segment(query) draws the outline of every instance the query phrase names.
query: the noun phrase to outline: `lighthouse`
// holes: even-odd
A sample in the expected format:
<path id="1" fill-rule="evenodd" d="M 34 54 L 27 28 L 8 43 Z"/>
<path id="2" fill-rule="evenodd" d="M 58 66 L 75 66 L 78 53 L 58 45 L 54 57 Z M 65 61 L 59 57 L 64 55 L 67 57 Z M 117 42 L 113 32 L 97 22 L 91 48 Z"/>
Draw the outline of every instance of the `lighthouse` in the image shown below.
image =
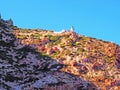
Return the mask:
<path id="1" fill-rule="evenodd" d="M 70 32 L 74 32 L 74 28 L 73 25 L 70 29 Z"/>

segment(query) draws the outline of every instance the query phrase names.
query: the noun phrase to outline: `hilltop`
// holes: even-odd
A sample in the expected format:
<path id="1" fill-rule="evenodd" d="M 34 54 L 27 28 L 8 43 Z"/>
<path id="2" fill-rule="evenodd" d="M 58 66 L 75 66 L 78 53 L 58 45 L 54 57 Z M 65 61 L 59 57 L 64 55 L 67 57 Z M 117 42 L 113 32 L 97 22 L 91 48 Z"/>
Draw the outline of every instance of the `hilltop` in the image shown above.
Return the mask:
<path id="1" fill-rule="evenodd" d="M 13 90 L 17 88 L 23 88 L 18 90 L 31 90 L 29 89 L 35 90 L 45 88 L 53 90 L 60 90 L 61 87 L 64 90 L 110 90 L 114 89 L 115 90 L 119 90 L 120 88 L 120 46 L 113 43 L 93 38 L 78 34 L 72 30 L 70 31 L 66 31 L 58 33 L 52 31 L 40 29 L 25 29 L 19 28 L 14 26 L 12 21 L 11 20 L 7 21 L 1 19 L 0 22 L 0 53 L 1 51 L 0 58 L 0 64 L 1 72 L 0 70 L 1 78 L 1 88 L 7 88 L 7 90 Z"/>

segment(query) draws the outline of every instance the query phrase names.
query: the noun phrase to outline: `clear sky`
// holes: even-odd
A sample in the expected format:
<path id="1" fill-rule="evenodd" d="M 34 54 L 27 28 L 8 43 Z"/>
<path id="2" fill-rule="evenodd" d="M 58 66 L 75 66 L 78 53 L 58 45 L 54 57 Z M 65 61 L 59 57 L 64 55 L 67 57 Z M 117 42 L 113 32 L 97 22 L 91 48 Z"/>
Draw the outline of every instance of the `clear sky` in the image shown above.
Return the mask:
<path id="1" fill-rule="evenodd" d="M 13 22 L 14 20 L 14 25 L 15 25 L 22 28 L 40 28 L 49 30 L 60 31 L 63 29 L 68 29 L 72 26 L 76 27 L 75 28 L 75 31 L 80 34 L 93 37 L 96 38 L 109 41 L 114 42 L 120 45 L 120 0 L 0 0 L 0 12 L 3 18 L 6 19 L 12 18 Z"/>

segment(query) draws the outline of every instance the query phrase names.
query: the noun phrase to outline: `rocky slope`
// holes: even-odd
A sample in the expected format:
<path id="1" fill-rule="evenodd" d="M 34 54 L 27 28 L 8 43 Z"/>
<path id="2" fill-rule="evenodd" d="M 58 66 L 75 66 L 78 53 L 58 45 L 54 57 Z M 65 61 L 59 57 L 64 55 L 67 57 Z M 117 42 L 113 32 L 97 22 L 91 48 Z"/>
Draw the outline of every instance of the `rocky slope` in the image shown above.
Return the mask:
<path id="1" fill-rule="evenodd" d="M 39 29 L 34 30 L 17 28 L 13 30 L 13 32 L 20 41 L 22 44 L 29 45 L 32 47 L 37 48 L 38 52 L 41 52 L 51 57 L 61 64 L 65 65 L 60 71 L 66 72 L 69 73 L 76 75 L 85 80 L 89 81 L 93 83 L 97 86 L 97 89 L 106 90 L 120 90 L 120 46 L 115 44 L 111 42 L 104 41 L 95 39 L 95 38 L 88 37 L 81 35 L 79 35 L 73 31 L 66 31 L 57 33 L 52 31 Z"/>
<path id="2" fill-rule="evenodd" d="M 20 39 L 18 38 L 20 35 L 17 36 L 14 35 L 15 32 L 11 30 L 17 29 L 19 29 L 14 26 L 12 20 L 10 20 L 6 21 L 0 18 L 0 90 L 44 90 L 42 89 L 49 90 L 61 90 L 62 87 L 62 90 L 97 90 L 97 87 L 96 89 L 95 85 L 88 81 L 86 81 L 82 78 L 78 77 L 78 76 L 71 73 L 67 72 L 64 71 L 64 68 L 66 68 L 66 64 L 58 62 L 60 58 L 52 58 L 51 56 L 45 55 L 45 51 L 43 54 L 41 48 L 43 47 L 38 45 L 40 42 L 38 44 L 31 42 L 33 43 L 29 43 L 28 41 L 25 43 L 23 43 L 25 39 Z M 47 40 L 41 42 L 46 45 L 48 41 L 50 41 L 46 39 Z M 27 35 L 31 35 L 30 34 L 25 31 Z M 16 30 L 16 35 L 17 35 L 17 32 L 20 30 Z M 39 50 L 35 48 L 39 46 L 39 49 Z M 48 52 L 51 53 L 51 50 Z M 24 36 L 27 38 L 29 37 Z"/>

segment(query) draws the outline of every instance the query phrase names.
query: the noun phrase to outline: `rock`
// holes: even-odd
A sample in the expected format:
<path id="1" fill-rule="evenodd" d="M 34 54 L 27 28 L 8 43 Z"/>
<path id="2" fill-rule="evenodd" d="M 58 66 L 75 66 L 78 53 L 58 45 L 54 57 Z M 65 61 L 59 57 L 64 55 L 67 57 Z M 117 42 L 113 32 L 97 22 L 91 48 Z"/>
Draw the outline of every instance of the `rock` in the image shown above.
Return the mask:
<path id="1" fill-rule="evenodd" d="M 120 60 L 116 60 L 116 64 L 117 68 L 120 68 Z"/>
<path id="2" fill-rule="evenodd" d="M 9 19 L 7 22 L 8 26 L 13 26 L 13 22 L 12 19 Z"/>
<path id="3" fill-rule="evenodd" d="M 82 66 L 78 68 L 80 74 L 81 73 L 86 74 L 88 71 L 87 67 L 83 66 Z"/>
<path id="4" fill-rule="evenodd" d="M 87 67 L 82 64 L 75 62 L 73 62 L 72 65 L 73 67 L 77 68 L 77 71 L 82 74 L 86 74 L 88 71 Z"/>
<path id="5" fill-rule="evenodd" d="M 97 62 L 94 63 L 92 68 L 95 70 L 101 70 L 103 66 L 103 65 Z"/>
<path id="6" fill-rule="evenodd" d="M 116 59 L 115 63 L 118 69 L 119 67 L 120 69 L 120 48 L 118 46 L 118 49 L 116 51 Z"/>

